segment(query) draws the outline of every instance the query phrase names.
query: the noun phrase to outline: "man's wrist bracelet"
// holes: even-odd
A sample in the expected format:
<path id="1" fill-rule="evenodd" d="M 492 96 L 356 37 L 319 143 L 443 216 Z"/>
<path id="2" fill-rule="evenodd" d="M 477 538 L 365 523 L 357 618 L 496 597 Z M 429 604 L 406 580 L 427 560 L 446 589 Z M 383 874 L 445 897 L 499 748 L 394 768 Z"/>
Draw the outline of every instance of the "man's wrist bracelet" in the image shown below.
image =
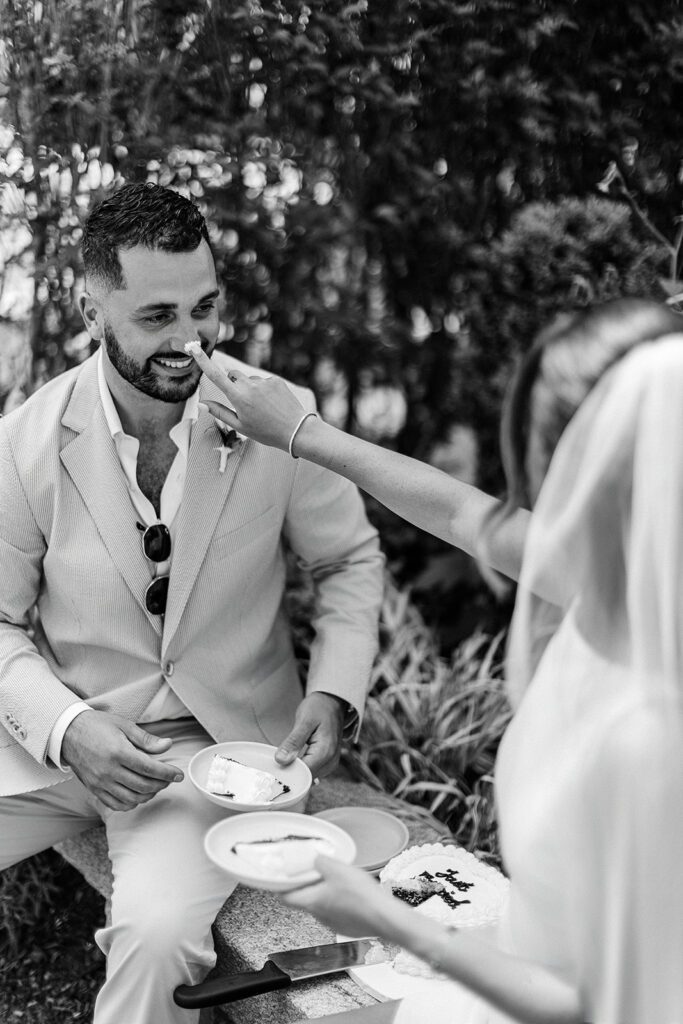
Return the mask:
<path id="1" fill-rule="evenodd" d="M 288 446 L 289 455 L 293 458 L 298 458 L 298 456 L 294 455 L 293 446 L 294 441 L 299 431 L 303 424 L 309 417 L 313 417 L 317 418 L 317 412 L 309 411 L 302 416 L 294 429 L 290 438 Z"/>

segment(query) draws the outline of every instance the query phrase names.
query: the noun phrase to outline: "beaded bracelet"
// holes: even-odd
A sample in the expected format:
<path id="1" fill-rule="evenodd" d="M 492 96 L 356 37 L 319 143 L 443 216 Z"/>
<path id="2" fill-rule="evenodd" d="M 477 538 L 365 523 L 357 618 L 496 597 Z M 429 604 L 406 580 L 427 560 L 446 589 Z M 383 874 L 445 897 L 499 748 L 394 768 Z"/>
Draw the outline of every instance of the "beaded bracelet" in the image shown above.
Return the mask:
<path id="1" fill-rule="evenodd" d="M 317 418 L 318 414 L 312 410 L 304 414 L 299 421 L 294 429 L 289 441 L 288 447 L 289 455 L 293 458 L 298 458 L 299 456 L 294 455 L 292 446 L 297 434 L 305 421 L 310 417 L 314 417 Z"/>

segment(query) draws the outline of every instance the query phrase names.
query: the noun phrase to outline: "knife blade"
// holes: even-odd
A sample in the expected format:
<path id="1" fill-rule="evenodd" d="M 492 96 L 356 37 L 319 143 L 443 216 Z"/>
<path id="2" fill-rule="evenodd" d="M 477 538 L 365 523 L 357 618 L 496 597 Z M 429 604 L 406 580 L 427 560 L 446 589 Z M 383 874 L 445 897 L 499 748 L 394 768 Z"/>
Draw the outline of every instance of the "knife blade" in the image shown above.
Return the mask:
<path id="1" fill-rule="evenodd" d="M 393 952 L 377 938 L 373 937 L 269 953 L 262 970 L 244 972 L 212 979 L 193 985 L 181 985 L 175 989 L 173 998 L 176 1004 L 184 1008 L 193 1009 L 208 1007 L 262 993 L 288 987 L 295 982 L 342 971 L 350 967 L 381 963 L 393 959 Z"/>

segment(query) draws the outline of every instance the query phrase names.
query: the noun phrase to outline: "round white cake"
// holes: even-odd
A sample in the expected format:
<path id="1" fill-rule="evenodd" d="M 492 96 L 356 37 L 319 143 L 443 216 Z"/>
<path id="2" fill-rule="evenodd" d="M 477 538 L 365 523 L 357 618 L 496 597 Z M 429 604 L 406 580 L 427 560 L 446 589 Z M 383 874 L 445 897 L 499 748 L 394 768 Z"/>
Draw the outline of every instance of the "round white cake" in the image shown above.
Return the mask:
<path id="1" fill-rule="evenodd" d="M 484 863 L 471 853 L 459 847 L 441 844 L 426 844 L 409 848 L 388 862 L 379 875 L 380 883 L 394 895 L 415 908 L 416 912 L 444 925 L 458 928 L 487 926 L 496 922 L 501 915 L 507 896 L 509 882 L 498 870 Z M 402 973 L 431 977 L 436 973 L 424 962 L 402 949 L 394 960 L 394 969 Z"/>

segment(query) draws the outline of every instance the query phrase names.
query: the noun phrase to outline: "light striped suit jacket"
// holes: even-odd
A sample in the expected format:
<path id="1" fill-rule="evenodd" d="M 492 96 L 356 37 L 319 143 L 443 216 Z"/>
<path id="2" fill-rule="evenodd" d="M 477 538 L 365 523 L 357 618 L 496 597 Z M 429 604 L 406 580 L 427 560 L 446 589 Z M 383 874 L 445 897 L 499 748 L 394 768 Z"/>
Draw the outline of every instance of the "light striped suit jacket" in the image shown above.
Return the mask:
<path id="1" fill-rule="evenodd" d="M 284 539 L 314 576 L 317 598 L 307 691 L 322 690 L 341 696 L 362 713 L 376 645 L 383 562 L 376 532 L 368 523 L 357 489 L 332 473 L 249 440 L 229 457 L 223 474 L 218 471 L 218 433 L 213 419 L 204 408 L 193 428 L 183 502 L 178 513 L 167 608 L 163 621 L 145 611 L 144 594 L 151 577 L 123 472 L 100 405 L 95 357 L 40 388 L 25 404 L 0 421 L 0 723 L 0 794 L 25 792 L 64 780 L 64 775 L 46 764 L 47 741 L 59 714 L 77 698 L 136 721 L 165 678 L 190 711 L 217 741 L 240 738 L 279 743 L 289 730 L 302 693 L 283 601 L 285 581 Z M 199 399 L 222 397 L 214 385 L 203 377 Z M 313 408 L 313 395 L 304 389 L 294 389 L 307 408 Z M 30 631 L 33 608 L 38 612 L 35 631 Z M 226 366 L 242 364 L 220 355 Z"/>

